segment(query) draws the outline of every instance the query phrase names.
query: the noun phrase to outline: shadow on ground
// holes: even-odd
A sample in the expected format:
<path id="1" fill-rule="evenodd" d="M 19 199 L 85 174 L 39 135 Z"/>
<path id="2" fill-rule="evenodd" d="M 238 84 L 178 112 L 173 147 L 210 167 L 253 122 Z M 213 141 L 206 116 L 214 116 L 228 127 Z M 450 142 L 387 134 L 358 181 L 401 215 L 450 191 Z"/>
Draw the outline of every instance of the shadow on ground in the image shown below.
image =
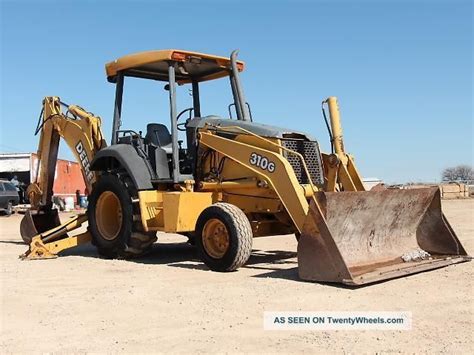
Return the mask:
<path id="1" fill-rule="evenodd" d="M 254 249 L 247 263 L 243 268 L 257 271 L 258 273 L 251 276 L 258 278 L 276 278 L 301 282 L 298 276 L 297 262 L 296 258 L 297 256 L 296 252 L 280 250 L 264 250 Z M 140 258 L 129 260 L 130 262 L 153 265 L 165 265 L 179 268 L 211 272 L 208 268 L 200 259 L 195 247 L 187 243 L 165 243 L 161 244 L 157 243 L 153 247 L 150 252 Z M 87 244 L 62 252 L 60 257 L 69 256 L 76 256 L 98 258 L 99 256 L 94 246 Z M 21 242 L 9 241 L 4 241 L 3 243 L 23 244 Z M 328 285 L 336 286 L 331 284 Z"/>
<path id="2" fill-rule="evenodd" d="M 246 265 L 246 266 L 265 263 L 280 264 L 296 264 L 296 260 L 287 260 L 292 258 L 296 258 L 297 254 L 296 252 L 285 251 L 279 250 L 272 250 L 266 251 L 258 250 L 254 249 Z"/>
<path id="3" fill-rule="evenodd" d="M 59 257 L 68 256 L 75 256 L 88 257 L 99 258 L 99 256 L 95 247 L 89 243 L 90 244 L 81 245 L 70 249 L 64 250 L 64 251 L 60 253 Z"/>
<path id="4" fill-rule="evenodd" d="M 139 258 L 130 260 L 132 262 L 147 264 L 171 264 L 188 261 L 199 261 L 196 251 L 195 247 L 187 243 L 169 243 L 165 244 L 154 244 L 152 249 L 145 255 Z"/>
<path id="5" fill-rule="evenodd" d="M 264 250 L 254 249 L 247 263 L 241 268 L 254 270 L 262 272 L 251 276 L 257 278 L 274 278 L 316 284 L 344 289 L 358 289 L 363 288 L 368 285 L 363 285 L 357 287 L 333 283 L 305 281 L 299 278 L 298 273 L 297 252 L 278 250 Z M 165 265 L 185 269 L 212 272 L 200 259 L 195 247 L 187 243 L 168 243 L 160 244 L 156 243 L 153 247 L 147 254 L 139 258 L 128 260 L 130 262 L 153 265 Z M 88 244 L 64 251 L 60 256 L 77 256 L 98 258 L 99 256 L 94 246 Z M 13 241 L 0 241 L 2 243 L 22 244 L 24 243 Z M 375 284 L 382 283 L 385 281 L 380 281 Z"/>
<path id="6" fill-rule="evenodd" d="M 277 250 L 264 251 L 256 249 L 254 249 L 249 260 L 243 268 L 264 271 L 264 273 L 252 276 L 255 277 L 260 277 L 264 278 L 269 277 L 286 279 L 291 280 L 297 280 L 298 278 L 296 267 L 288 269 L 281 268 L 281 265 L 288 265 L 290 264 L 297 265 L 296 260 L 288 260 L 296 258 L 296 253 L 287 251 Z M 203 264 L 197 256 L 195 249 L 193 248 L 195 253 L 193 259 L 183 259 L 170 264 L 168 266 L 195 270 L 199 270 L 208 272 L 209 270 L 206 265 Z M 188 262 L 193 261 L 197 263 Z"/>

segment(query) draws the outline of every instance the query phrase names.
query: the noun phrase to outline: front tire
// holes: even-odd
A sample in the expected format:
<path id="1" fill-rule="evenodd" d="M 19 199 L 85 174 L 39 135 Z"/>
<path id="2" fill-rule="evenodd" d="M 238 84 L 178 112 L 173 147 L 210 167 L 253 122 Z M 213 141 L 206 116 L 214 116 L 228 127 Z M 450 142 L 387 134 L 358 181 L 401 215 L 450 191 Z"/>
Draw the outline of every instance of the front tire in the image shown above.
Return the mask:
<path id="1" fill-rule="evenodd" d="M 128 176 L 120 176 L 117 174 L 105 174 L 100 177 L 89 198 L 88 215 L 89 227 L 92 237 L 92 242 L 97 248 L 100 255 L 107 258 L 131 258 L 139 256 L 145 253 L 152 245 L 156 240 L 156 233 L 147 233 L 140 230 L 140 222 L 134 222 L 134 216 L 139 214 L 139 207 L 134 205 L 132 201 L 136 194 L 134 187 Z M 140 217 L 135 219 L 140 221 Z"/>
<path id="2" fill-rule="evenodd" d="M 253 237 L 252 230 L 249 220 L 242 210 L 232 204 L 224 203 L 217 203 L 203 210 L 197 221 L 196 236 L 195 240 L 197 248 L 202 260 L 211 270 L 220 272 L 233 271 L 244 265 L 248 260 L 251 254 Z"/>

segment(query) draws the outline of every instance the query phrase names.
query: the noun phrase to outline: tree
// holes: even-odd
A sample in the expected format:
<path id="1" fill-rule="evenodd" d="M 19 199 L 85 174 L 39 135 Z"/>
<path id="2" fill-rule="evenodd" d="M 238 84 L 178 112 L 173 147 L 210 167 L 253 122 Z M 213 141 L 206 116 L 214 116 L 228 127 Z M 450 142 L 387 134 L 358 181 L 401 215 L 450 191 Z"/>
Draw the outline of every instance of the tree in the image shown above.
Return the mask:
<path id="1" fill-rule="evenodd" d="M 450 167 L 443 170 L 442 175 L 442 180 L 445 181 L 462 181 L 473 180 L 474 178 L 474 171 L 472 167 L 468 165 L 459 165 L 455 167 Z"/>
<path id="2" fill-rule="evenodd" d="M 451 167 L 443 170 L 442 175 L 442 180 L 445 181 L 455 181 L 457 176 L 456 169 L 456 168 Z"/>

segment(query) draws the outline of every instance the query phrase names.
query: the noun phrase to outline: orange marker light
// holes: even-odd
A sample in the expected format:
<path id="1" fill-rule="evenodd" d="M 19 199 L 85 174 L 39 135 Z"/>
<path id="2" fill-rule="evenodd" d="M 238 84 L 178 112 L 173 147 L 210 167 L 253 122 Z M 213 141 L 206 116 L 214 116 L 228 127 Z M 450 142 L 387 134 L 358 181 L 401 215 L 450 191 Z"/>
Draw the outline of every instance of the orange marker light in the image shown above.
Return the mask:
<path id="1" fill-rule="evenodd" d="M 180 61 L 184 61 L 186 59 L 186 55 L 183 53 L 177 52 L 173 52 L 172 56 L 171 57 L 172 60 Z"/>

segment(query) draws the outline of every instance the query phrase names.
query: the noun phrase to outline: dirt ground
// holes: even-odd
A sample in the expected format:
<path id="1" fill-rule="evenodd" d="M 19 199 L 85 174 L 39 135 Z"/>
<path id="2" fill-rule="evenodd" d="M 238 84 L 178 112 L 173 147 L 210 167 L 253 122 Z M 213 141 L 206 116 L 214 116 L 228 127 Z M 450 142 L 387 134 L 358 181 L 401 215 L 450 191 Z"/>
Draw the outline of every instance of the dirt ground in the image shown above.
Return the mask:
<path id="1" fill-rule="evenodd" d="M 20 214 L 9 217 L 0 217 L 1 306 L 1 353 L 48 352 L 180 352 L 184 353 L 225 352 L 365 352 L 402 352 L 417 353 L 421 352 L 474 353 L 473 330 L 473 271 L 474 263 L 465 263 L 357 289 L 297 281 L 296 242 L 292 236 L 255 239 L 252 257 L 247 266 L 234 273 L 216 273 L 208 271 L 196 257 L 194 248 L 186 244 L 183 236 L 159 235 L 161 243 L 155 245 L 151 255 L 137 262 L 99 259 L 93 247 L 87 246 L 70 251 L 58 259 L 42 261 L 20 261 L 17 256 L 27 249 L 20 241 L 19 230 Z M 263 311 L 346 311 L 412 311 L 413 327 L 411 331 L 263 331 Z M 474 200 L 444 201 L 444 211 L 468 252 L 474 253 Z"/>

